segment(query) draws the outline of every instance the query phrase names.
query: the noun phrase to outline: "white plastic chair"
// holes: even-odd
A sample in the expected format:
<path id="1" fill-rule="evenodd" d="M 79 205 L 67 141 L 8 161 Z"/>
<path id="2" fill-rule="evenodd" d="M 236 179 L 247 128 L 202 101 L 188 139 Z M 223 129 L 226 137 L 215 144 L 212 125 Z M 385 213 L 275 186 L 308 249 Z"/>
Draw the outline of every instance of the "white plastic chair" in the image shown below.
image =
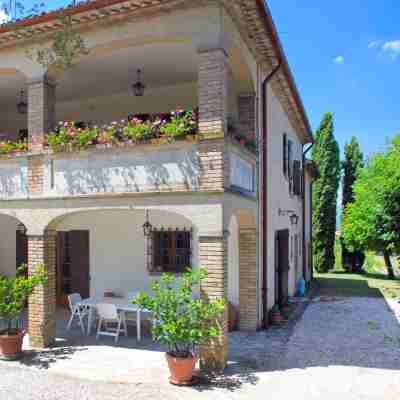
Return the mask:
<path id="1" fill-rule="evenodd" d="M 115 342 L 118 343 L 120 333 L 123 332 L 126 336 L 128 335 L 125 317 L 125 313 L 122 312 L 118 313 L 117 307 L 113 304 L 104 303 L 96 305 L 97 312 L 99 319 L 96 340 L 102 335 L 107 336 L 111 336 L 115 338 Z M 109 324 L 117 324 L 116 328 L 109 327 Z M 106 329 L 102 330 L 103 322 L 105 324 L 105 328 Z"/>
<path id="2" fill-rule="evenodd" d="M 75 318 L 75 317 L 78 318 L 78 322 L 81 327 L 82 333 L 85 334 L 85 328 L 83 319 L 88 316 L 88 308 L 80 305 L 82 298 L 80 294 L 78 293 L 74 293 L 68 296 L 68 301 L 71 314 L 71 316 L 67 325 L 67 330 L 71 330 L 70 329 Z"/>

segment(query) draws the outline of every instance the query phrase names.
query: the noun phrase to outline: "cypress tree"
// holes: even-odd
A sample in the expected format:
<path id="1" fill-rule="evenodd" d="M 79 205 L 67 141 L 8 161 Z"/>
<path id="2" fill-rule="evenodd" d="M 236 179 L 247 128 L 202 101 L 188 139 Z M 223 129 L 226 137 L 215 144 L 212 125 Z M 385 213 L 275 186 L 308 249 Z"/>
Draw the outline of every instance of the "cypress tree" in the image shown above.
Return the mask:
<path id="1" fill-rule="evenodd" d="M 352 136 L 350 143 L 346 143 L 344 149 L 344 160 L 341 164 L 341 168 L 343 173 L 342 184 L 342 210 L 345 210 L 346 205 L 354 201 L 354 195 L 353 186 L 357 178 L 360 171 L 364 167 L 363 155 L 356 137 Z M 351 251 L 347 249 L 344 243 L 342 241 L 342 263 L 345 270 L 349 272 L 360 272 L 362 268 L 365 258 L 365 256 L 362 250 Z"/>
<path id="2" fill-rule="evenodd" d="M 312 157 L 319 171 L 319 177 L 315 182 L 313 186 L 313 252 L 315 269 L 319 272 L 327 272 L 334 268 L 335 259 L 334 250 L 336 227 L 337 197 L 340 175 L 339 146 L 333 134 L 334 130 L 333 117 L 332 113 L 326 113 L 323 117 L 320 125 L 315 134 L 315 142 L 312 153 Z"/>

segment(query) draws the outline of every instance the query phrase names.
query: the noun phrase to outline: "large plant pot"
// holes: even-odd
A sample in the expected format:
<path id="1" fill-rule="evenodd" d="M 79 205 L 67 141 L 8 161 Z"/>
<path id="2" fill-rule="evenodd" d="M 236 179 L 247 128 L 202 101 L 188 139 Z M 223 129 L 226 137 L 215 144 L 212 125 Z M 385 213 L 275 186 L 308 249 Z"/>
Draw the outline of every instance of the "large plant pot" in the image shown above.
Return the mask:
<path id="1" fill-rule="evenodd" d="M 277 325 L 281 325 L 283 321 L 282 315 L 280 311 L 271 311 L 270 314 L 270 320 L 271 324 L 276 326 Z"/>
<path id="2" fill-rule="evenodd" d="M 191 385 L 193 382 L 193 372 L 197 362 L 197 357 L 193 356 L 189 358 L 182 358 L 174 357 L 167 353 L 166 357 L 169 369 L 171 374 L 170 379 L 170 383 L 176 385 Z"/>
<path id="3" fill-rule="evenodd" d="M 25 331 L 18 331 L 18 333 L 12 335 L 2 334 L 0 336 L 0 357 L 5 360 L 15 360 L 20 357 L 22 353 L 22 349 L 23 339 L 25 335 Z"/>

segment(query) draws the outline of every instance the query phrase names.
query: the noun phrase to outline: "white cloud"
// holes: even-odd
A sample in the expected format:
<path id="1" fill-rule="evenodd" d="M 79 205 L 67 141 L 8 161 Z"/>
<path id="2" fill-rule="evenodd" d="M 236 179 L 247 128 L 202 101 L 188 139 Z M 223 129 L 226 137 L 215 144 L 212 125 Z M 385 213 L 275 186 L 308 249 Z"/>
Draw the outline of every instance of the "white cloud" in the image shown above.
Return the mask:
<path id="1" fill-rule="evenodd" d="M 4 10 L 0 8 L 0 24 L 2 24 L 6 23 L 10 19 L 9 17 Z"/>
<path id="2" fill-rule="evenodd" d="M 400 40 L 393 40 L 395 41 L 391 41 L 385 42 L 382 46 L 382 48 L 383 52 L 387 53 L 394 59 L 398 59 L 396 58 L 400 56 Z"/>
<path id="3" fill-rule="evenodd" d="M 334 63 L 339 64 L 337 65 L 341 65 L 343 64 L 345 60 L 343 56 L 338 56 L 334 59 Z"/>

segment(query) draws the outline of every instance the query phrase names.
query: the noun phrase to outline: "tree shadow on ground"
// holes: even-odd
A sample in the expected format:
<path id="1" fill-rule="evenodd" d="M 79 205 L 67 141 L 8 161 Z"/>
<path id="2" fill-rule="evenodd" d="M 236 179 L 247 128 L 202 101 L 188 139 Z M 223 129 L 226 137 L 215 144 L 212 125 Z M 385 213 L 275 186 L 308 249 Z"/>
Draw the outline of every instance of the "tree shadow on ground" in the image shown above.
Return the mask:
<path id="1" fill-rule="evenodd" d="M 232 392 L 236 391 L 242 388 L 243 385 L 247 384 L 256 385 L 259 379 L 256 374 L 257 370 L 257 366 L 253 363 L 246 361 L 247 362 L 235 363 L 230 363 L 222 375 L 205 374 L 198 371 L 195 374 L 197 382 L 193 387 L 193 389 L 199 392 L 204 392 L 222 389 Z"/>
<path id="2" fill-rule="evenodd" d="M 85 351 L 85 348 L 80 348 L 69 346 L 64 347 L 52 348 L 41 351 L 25 351 L 19 361 L 22 365 L 30 367 L 35 367 L 39 369 L 49 369 L 51 365 L 59 361 L 69 359 L 74 354 L 79 351 Z"/>

